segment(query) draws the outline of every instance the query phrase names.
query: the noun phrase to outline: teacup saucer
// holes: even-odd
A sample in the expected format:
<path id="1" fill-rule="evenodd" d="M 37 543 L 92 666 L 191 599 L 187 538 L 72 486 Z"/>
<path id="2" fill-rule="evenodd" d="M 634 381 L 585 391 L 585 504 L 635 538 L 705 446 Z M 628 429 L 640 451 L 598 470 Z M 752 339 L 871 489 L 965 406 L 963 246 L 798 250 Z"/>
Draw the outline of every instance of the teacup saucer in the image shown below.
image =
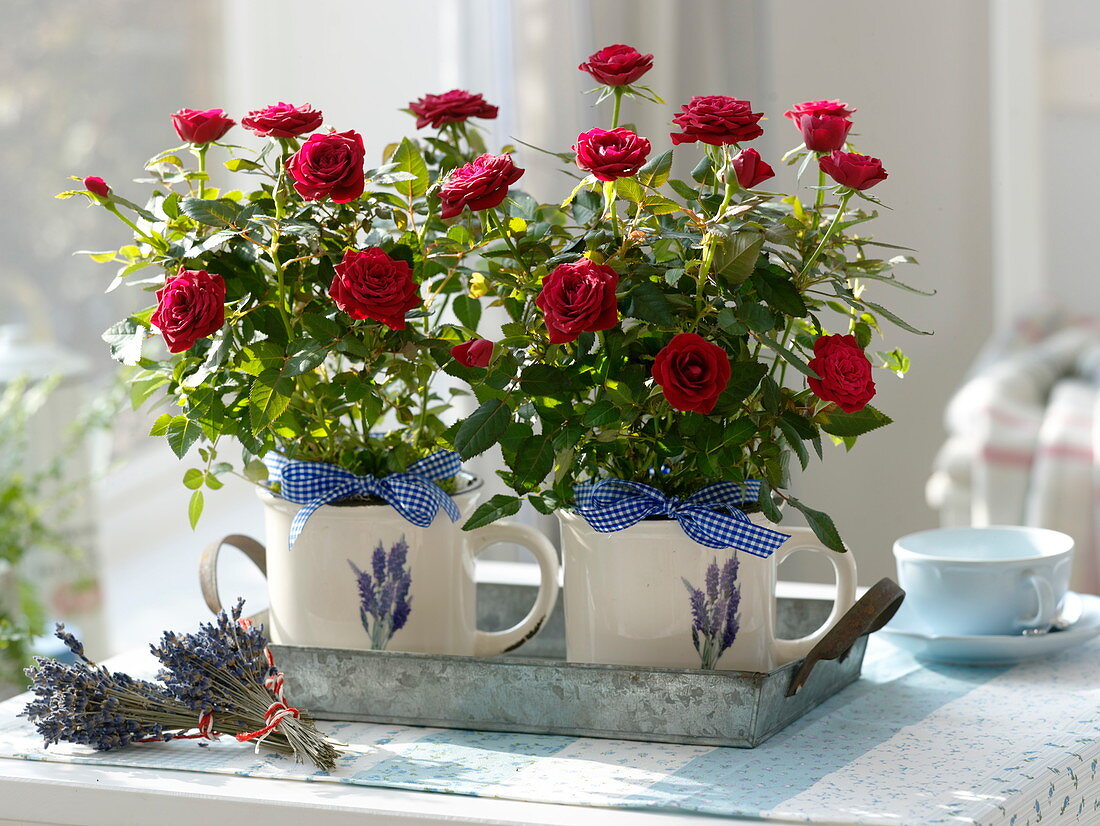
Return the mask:
<path id="1" fill-rule="evenodd" d="M 880 631 L 890 643 L 908 651 L 919 659 L 952 664 L 981 666 L 1004 665 L 1046 657 L 1087 642 L 1100 634 L 1100 597 L 1080 594 L 1081 614 L 1078 620 L 1063 630 L 1037 635 L 1015 635 L 961 636 L 939 635 L 928 632 L 911 612 L 907 612 L 905 603 L 891 622 Z"/>

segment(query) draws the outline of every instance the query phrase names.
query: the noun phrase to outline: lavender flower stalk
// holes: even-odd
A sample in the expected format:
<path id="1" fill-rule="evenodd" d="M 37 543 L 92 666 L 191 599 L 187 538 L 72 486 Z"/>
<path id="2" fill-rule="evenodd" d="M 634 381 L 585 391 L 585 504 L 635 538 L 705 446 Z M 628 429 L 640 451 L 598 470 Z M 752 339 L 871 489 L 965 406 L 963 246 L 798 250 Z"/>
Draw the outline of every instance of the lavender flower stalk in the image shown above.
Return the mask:
<path id="1" fill-rule="evenodd" d="M 719 659 L 735 640 L 739 627 L 737 615 L 740 602 L 740 593 L 737 583 L 739 561 L 736 552 L 720 569 L 715 558 L 706 570 L 703 590 L 695 587 L 684 578 L 684 584 L 689 593 L 692 616 L 692 638 L 695 648 L 700 655 L 702 669 L 714 669 Z"/>
<path id="2" fill-rule="evenodd" d="M 238 601 L 231 615 L 221 612 L 215 622 L 203 625 L 197 634 L 179 635 L 165 632 L 160 645 L 151 648 L 164 667 L 158 675 L 161 684 L 134 679 L 125 674 L 110 671 L 85 657 L 81 643 L 59 625 L 57 635 L 79 659 L 73 666 L 38 657 L 36 667 L 27 670 L 35 697 L 23 711 L 49 746 L 62 741 L 108 750 L 139 742 L 233 735 L 239 740 L 262 743 L 275 750 L 311 759 L 321 770 L 332 771 L 339 753 L 305 714 L 282 701 L 282 678 L 271 663 L 262 630 L 240 620 L 243 601 Z"/>
<path id="3" fill-rule="evenodd" d="M 381 541 L 373 550 L 370 572 L 359 569 L 352 560 L 348 561 L 357 579 L 360 598 L 360 616 L 362 624 L 370 637 L 372 650 L 384 650 L 395 633 L 405 625 L 411 612 L 411 601 L 409 594 L 411 583 L 411 571 L 406 565 L 408 546 L 404 536 L 391 547 L 388 556 Z"/>

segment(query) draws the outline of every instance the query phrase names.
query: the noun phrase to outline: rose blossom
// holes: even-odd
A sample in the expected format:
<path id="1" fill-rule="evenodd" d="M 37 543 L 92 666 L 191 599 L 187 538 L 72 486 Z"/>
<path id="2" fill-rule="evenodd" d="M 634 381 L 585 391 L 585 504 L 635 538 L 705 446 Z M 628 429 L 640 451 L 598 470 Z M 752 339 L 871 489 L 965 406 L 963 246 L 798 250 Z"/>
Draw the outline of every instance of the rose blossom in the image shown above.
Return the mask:
<path id="1" fill-rule="evenodd" d="M 848 108 L 849 104 L 836 100 L 820 100 L 816 101 L 809 101 L 797 104 L 783 114 L 790 120 L 798 127 L 801 115 L 822 115 L 847 118 L 859 110 Z"/>
<path id="2" fill-rule="evenodd" d="M 861 191 L 872 187 L 886 179 L 888 175 L 879 159 L 873 157 L 852 152 L 838 151 L 822 156 L 819 160 L 820 168 L 842 186 Z"/>
<path id="3" fill-rule="evenodd" d="M 835 150 L 842 149 L 846 141 L 848 133 L 852 125 L 851 121 L 844 118 L 830 115 L 806 114 L 801 116 L 798 122 L 806 149 L 817 152 L 829 152 Z"/>
<path id="4" fill-rule="evenodd" d="M 516 166 L 508 154 L 499 155 L 483 154 L 473 161 L 453 171 L 438 193 L 442 203 L 441 217 L 446 219 L 458 216 L 467 205 L 474 212 L 498 206 L 508 194 L 508 188 L 524 174 L 524 170 Z"/>
<path id="5" fill-rule="evenodd" d="M 758 185 L 764 181 L 774 177 L 775 173 L 772 167 L 761 159 L 759 152 L 753 148 L 747 148 L 742 150 L 733 158 L 732 163 L 738 182 L 744 188 L 749 189 Z"/>
<path id="6" fill-rule="evenodd" d="M 188 270 L 181 268 L 176 275 L 168 278 L 164 286 L 156 291 L 157 307 L 151 318 L 151 323 L 160 330 L 170 352 L 177 353 L 190 349 L 198 339 L 213 335 L 224 324 L 226 289 L 222 276 L 202 270 Z"/>
<path id="7" fill-rule="evenodd" d="M 576 143 L 572 148 L 576 154 L 577 167 L 592 173 L 600 181 L 612 181 L 618 178 L 634 176 L 645 163 L 652 147 L 649 141 L 628 129 L 620 127 L 609 131 L 595 128 L 579 135 Z"/>
<path id="8" fill-rule="evenodd" d="M 450 351 L 453 358 L 461 364 L 468 367 L 484 368 L 488 366 L 493 355 L 494 343 L 488 340 L 476 338 L 469 341 L 453 346 Z"/>
<path id="9" fill-rule="evenodd" d="M 464 122 L 469 118 L 496 119 L 499 109 L 485 101 L 482 94 L 475 94 L 459 89 L 455 89 L 438 95 L 427 94 L 418 100 L 409 103 L 409 109 L 417 116 L 416 127 L 420 129 L 429 125 L 438 130 L 443 124 Z"/>
<path id="10" fill-rule="evenodd" d="M 347 250 L 341 263 L 335 266 L 335 274 L 328 292 L 339 308 L 354 319 L 375 319 L 394 330 L 403 330 L 406 326 L 405 313 L 421 304 L 418 285 L 414 282 L 412 269 L 406 261 L 392 258 L 379 247 L 371 247 L 364 250 Z"/>
<path id="11" fill-rule="evenodd" d="M 754 139 L 764 133 L 758 123 L 764 113 L 753 113 L 749 102 L 726 96 L 694 96 L 690 102 L 681 106 L 681 112 L 673 117 L 673 122 L 684 131 L 670 134 L 673 144 L 699 141 L 716 146 L 732 144 Z"/>
<path id="12" fill-rule="evenodd" d="M 590 56 L 586 62 L 579 65 L 578 69 L 591 75 L 597 82 L 609 86 L 622 86 L 632 84 L 652 68 L 653 54 L 642 54 L 630 46 L 617 44 L 605 47 Z"/>
<path id="13" fill-rule="evenodd" d="M 364 189 L 364 164 L 365 152 L 362 137 L 353 130 L 340 133 L 334 132 L 313 134 L 287 162 L 287 169 L 294 180 L 295 189 L 306 200 L 320 200 L 328 197 L 335 203 L 346 203 L 359 197 Z"/>
<path id="14" fill-rule="evenodd" d="M 725 350 L 694 333 L 679 333 L 656 355 L 652 370 L 653 379 L 661 388 L 666 399 L 674 409 L 709 414 L 729 381 L 731 373 L 729 357 Z"/>
<path id="15" fill-rule="evenodd" d="M 110 192 L 110 188 L 102 178 L 97 176 L 88 176 L 83 179 L 83 184 L 86 190 L 102 198 L 107 198 Z"/>
<path id="16" fill-rule="evenodd" d="M 287 138 L 296 137 L 315 130 L 323 124 L 323 113 L 307 105 L 295 106 L 282 101 L 264 108 L 252 111 L 241 121 L 241 125 L 258 135 L 279 138 Z"/>
<path id="17" fill-rule="evenodd" d="M 550 340 L 554 344 L 574 341 L 581 332 L 592 332 L 610 329 L 618 324 L 619 316 L 615 291 L 619 280 L 617 272 L 609 266 L 596 263 L 586 257 L 575 262 L 560 264 L 544 278 L 542 288 L 534 303 L 543 311 Z"/>
<path id="18" fill-rule="evenodd" d="M 195 110 L 184 108 L 171 115 L 172 124 L 181 140 L 194 144 L 205 144 L 219 139 L 237 122 L 225 116 L 223 109 Z"/>
<path id="19" fill-rule="evenodd" d="M 862 410 L 877 392 L 872 376 L 872 366 L 853 335 L 836 335 L 820 336 L 814 343 L 814 356 L 807 364 L 821 379 L 807 378 L 809 386 L 815 395 L 824 400 L 835 402 L 848 414 Z"/>

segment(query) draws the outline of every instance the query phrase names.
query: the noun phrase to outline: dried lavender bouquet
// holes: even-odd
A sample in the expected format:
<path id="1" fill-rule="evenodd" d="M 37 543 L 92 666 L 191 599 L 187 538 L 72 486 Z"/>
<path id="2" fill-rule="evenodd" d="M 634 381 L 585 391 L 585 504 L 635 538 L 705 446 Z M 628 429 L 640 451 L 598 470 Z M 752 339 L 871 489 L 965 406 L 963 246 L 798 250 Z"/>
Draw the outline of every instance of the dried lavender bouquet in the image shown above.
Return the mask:
<path id="1" fill-rule="evenodd" d="M 78 658 L 74 665 L 41 658 L 26 672 L 32 681 L 33 699 L 21 714 L 32 722 L 48 746 L 63 741 L 109 750 L 134 743 L 233 736 L 240 742 L 254 742 L 303 760 L 307 758 L 324 771 L 332 771 L 339 753 L 306 713 L 285 703 L 282 674 L 275 669 L 262 629 L 240 617 L 244 602 L 240 599 L 230 614 L 221 611 L 214 622 L 201 625 L 197 633 L 182 635 L 167 632 L 151 650 L 163 665 L 156 683 L 113 672 L 85 657 L 82 643 L 58 625 L 57 635 Z"/>

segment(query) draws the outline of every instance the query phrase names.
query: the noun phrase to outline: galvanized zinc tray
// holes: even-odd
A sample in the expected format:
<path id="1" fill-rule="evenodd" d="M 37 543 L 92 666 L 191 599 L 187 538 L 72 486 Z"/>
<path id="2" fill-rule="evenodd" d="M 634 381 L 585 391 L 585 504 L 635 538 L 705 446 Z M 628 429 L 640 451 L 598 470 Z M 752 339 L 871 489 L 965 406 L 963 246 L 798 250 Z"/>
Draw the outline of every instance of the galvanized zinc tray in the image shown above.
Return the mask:
<path id="1" fill-rule="evenodd" d="M 540 632 L 506 657 L 480 658 L 271 644 L 275 661 L 285 676 L 287 695 L 317 718 L 494 731 L 520 732 L 753 748 L 860 677 L 868 633 L 885 625 L 905 595 L 892 580 L 884 579 L 870 589 L 804 659 L 764 673 L 566 663 L 562 599 Z M 492 632 L 514 626 L 534 602 L 537 586 L 516 571 L 525 569 L 512 563 L 478 565 L 478 627 Z M 831 601 L 781 598 L 777 600 L 778 634 L 785 638 L 799 638 L 821 626 L 831 609 Z M 248 537 L 233 535 L 211 544 L 202 555 L 199 578 L 210 610 L 220 611 L 217 583 L 217 553 L 223 544 L 238 548 L 262 570 L 266 567 L 263 545 Z"/>

